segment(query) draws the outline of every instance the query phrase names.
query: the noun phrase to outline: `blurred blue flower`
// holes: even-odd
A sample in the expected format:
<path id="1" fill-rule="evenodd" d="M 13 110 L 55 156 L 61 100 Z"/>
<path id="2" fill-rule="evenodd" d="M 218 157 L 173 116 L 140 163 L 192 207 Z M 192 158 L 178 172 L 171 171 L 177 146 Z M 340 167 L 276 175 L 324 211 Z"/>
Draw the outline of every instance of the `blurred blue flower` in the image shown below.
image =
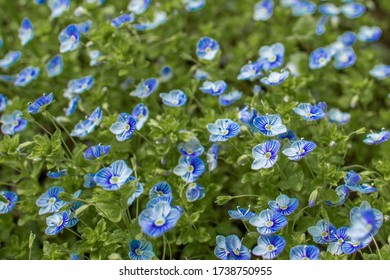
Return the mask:
<path id="1" fill-rule="evenodd" d="M 228 106 L 239 100 L 242 96 L 243 94 L 242 92 L 237 90 L 234 90 L 229 93 L 223 94 L 219 96 L 219 104 L 222 106 Z"/>
<path id="2" fill-rule="evenodd" d="M 287 131 L 283 133 L 278 135 L 278 139 L 283 140 L 283 139 L 287 139 L 291 142 L 292 141 L 298 140 L 298 138 L 295 133 L 291 130 L 287 130 Z"/>
<path id="3" fill-rule="evenodd" d="M 54 186 L 50 188 L 37 199 L 36 204 L 40 208 L 39 212 L 39 216 L 48 213 L 52 213 L 60 211 L 61 208 L 67 204 L 67 202 L 60 200 L 59 197 L 60 193 L 64 192 L 64 189 L 61 187 Z"/>
<path id="4" fill-rule="evenodd" d="M 70 0 L 48 0 L 48 5 L 51 11 L 51 18 L 56 18 L 61 16 L 65 11 L 69 10 L 70 2 Z"/>
<path id="5" fill-rule="evenodd" d="M 0 68 L 4 69 L 8 69 L 11 66 L 18 61 L 22 54 L 20 51 L 9 51 L 0 61 Z"/>
<path id="6" fill-rule="evenodd" d="M 325 201 L 325 204 L 331 206 L 338 206 L 343 205 L 348 197 L 349 193 L 349 187 L 345 185 L 341 185 L 337 187 L 335 191 L 339 198 L 339 201 L 335 202 L 329 201 Z"/>
<path id="7" fill-rule="evenodd" d="M 131 114 L 136 121 L 136 129 L 139 130 L 143 127 L 144 124 L 147 120 L 149 116 L 149 112 L 148 107 L 141 103 L 138 103 L 134 108 Z"/>
<path id="8" fill-rule="evenodd" d="M 268 209 L 261 211 L 261 213 L 257 216 L 253 217 L 249 220 L 250 224 L 256 227 L 258 232 L 262 235 L 268 235 L 272 234 L 276 232 L 287 225 L 287 220 L 284 215 L 269 209 Z"/>
<path id="9" fill-rule="evenodd" d="M 88 160 L 92 160 L 99 159 L 105 156 L 110 152 L 111 146 L 112 145 L 105 146 L 101 144 L 96 145 L 92 146 L 91 146 L 86 149 L 83 153 L 84 157 Z"/>
<path id="10" fill-rule="evenodd" d="M 183 4 L 188 12 L 193 12 L 201 9 L 205 6 L 206 2 L 206 0 L 182 0 Z"/>
<path id="11" fill-rule="evenodd" d="M 260 115 L 254 118 L 253 123 L 254 127 L 261 133 L 267 136 L 274 136 L 287 132 L 287 130 L 286 126 L 282 124 L 282 121 L 279 115 L 274 115 L 270 114 L 272 115 Z"/>
<path id="12" fill-rule="evenodd" d="M 319 248 L 313 245 L 299 245 L 291 248 L 290 253 L 290 259 L 293 260 L 319 260 L 320 250 Z"/>
<path id="13" fill-rule="evenodd" d="M 135 18 L 134 13 L 129 13 L 131 14 L 122 14 L 119 16 L 115 18 L 111 21 L 111 25 L 114 27 L 118 28 L 124 25 L 124 24 L 133 22 Z"/>
<path id="14" fill-rule="evenodd" d="M 319 69 L 325 67 L 331 59 L 330 51 L 322 47 L 315 50 L 310 54 L 309 59 L 309 68 L 312 69 Z"/>
<path id="15" fill-rule="evenodd" d="M 283 65 L 284 59 L 285 49 L 282 43 L 276 43 L 275 44 L 268 46 L 264 46 L 259 49 L 259 57 L 258 61 L 262 66 L 265 71 L 268 71 L 279 67 Z"/>
<path id="16" fill-rule="evenodd" d="M 21 42 L 21 45 L 24 46 L 34 38 L 34 29 L 32 24 L 29 18 L 25 17 L 22 21 L 18 36 Z"/>
<path id="17" fill-rule="evenodd" d="M 316 10 L 316 4 L 310 1 L 304 0 L 298 0 L 293 2 L 291 6 L 292 14 L 295 16 L 301 16 L 314 14 Z"/>
<path id="18" fill-rule="evenodd" d="M 92 26 L 92 22 L 91 20 L 87 20 L 87 21 L 79 23 L 80 24 L 76 24 L 77 30 L 78 28 L 79 33 L 84 35 L 84 34 L 88 33 L 88 32 Z"/>
<path id="19" fill-rule="evenodd" d="M 382 29 L 376 26 L 368 27 L 370 26 L 362 26 L 360 29 L 358 35 L 357 33 L 357 38 L 359 41 L 366 42 L 375 42 L 379 40 L 382 34 Z"/>
<path id="20" fill-rule="evenodd" d="M 133 171 L 130 167 L 129 168 L 124 160 L 118 160 L 114 162 L 109 166 L 99 170 L 95 175 L 94 180 L 98 186 L 102 186 L 104 190 L 114 191 L 119 189 L 133 178 L 130 178 Z"/>
<path id="21" fill-rule="evenodd" d="M 214 253 L 216 257 L 222 260 L 250 260 L 251 256 L 251 252 L 246 246 L 242 245 L 241 241 L 237 235 L 233 234 L 226 237 L 220 235 L 216 236 L 216 246 L 214 250 Z"/>
<path id="22" fill-rule="evenodd" d="M 274 86 L 279 85 L 285 81 L 289 76 L 289 71 L 285 70 L 280 71 L 282 72 L 270 72 L 268 77 L 264 77 L 260 79 L 261 83 L 262 83 L 267 86 Z"/>
<path id="23" fill-rule="evenodd" d="M 300 159 L 304 157 L 311 152 L 316 148 L 316 144 L 314 142 L 303 140 L 298 140 L 294 142 L 293 142 L 291 146 L 290 147 L 283 150 L 282 153 L 286 155 L 290 160 L 294 160 L 295 161 Z"/>
<path id="24" fill-rule="evenodd" d="M 172 191 L 171 187 L 168 182 L 162 181 L 164 182 L 159 182 L 154 185 L 151 189 L 149 193 L 149 198 L 152 199 L 159 197 L 172 197 Z"/>
<path id="25" fill-rule="evenodd" d="M 100 59 L 102 55 L 102 53 L 98 50 L 91 50 L 87 52 L 90 59 L 90 66 L 93 67 L 97 66 L 101 64 L 101 60 Z"/>
<path id="26" fill-rule="evenodd" d="M 71 116 L 75 111 L 77 107 L 79 100 L 81 99 L 79 95 L 77 95 L 75 96 L 70 98 L 69 100 L 68 107 L 64 109 L 66 117 L 67 116 Z"/>
<path id="27" fill-rule="evenodd" d="M 35 114 L 39 113 L 46 108 L 46 106 L 52 103 L 54 99 L 54 97 L 53 93 L 51 93 L 48 95 L 47 96 L 45 92 L 42 97 L 39 98 L 32 103 L 29 103 L 28 110 L 29 113 L 31 114 Z"/>
<path id="28" fill-rule="evenodd" d="M 242 208 L 238 206 L 237 209 L 238 210 L 228 210 L 228 212 L 229 216 L 233 219 L 249 220 L 257 215 L 255 213 L 251 211 L 250 212 L 250 207 L 249 205 L 248 209 Z"/>
<path id="29" fill-rule="evenodd" d="M 316 226 L 312 226 L 308 228 L 308 232 L 312 235 L 314 242 L 318 243 L 319 244 L 329 244 L 327 243 L 336 241 L 334 234 L 336 232 L 336 228 L 333 225 L 333 224 L 327 221 L 322 219 L 323 220 L 319 220 L 316 224 Z"/>
<path id="30" fill-rule="evenodd" d="M 144 188 L 142 184 L 139 181 L 138 183 L 137 181 L 136 188 L 131 196 L 128 198 L 127 203 L 128 206 L 131 206 L 136 199 L 144 192 Z"/>
<path id="31" fill-rule="evenodd" d="M 341 6 L 340 9 L 344 16 L 345 16 L 350 19 L 355 19 L 359 17 L 365 13 L 366 9 L 366 8 L 363 4 L 355 2 L 350 2 Z"/>
<path id="32" fill-rule="evenodd" d="M 165 82 L 169 80 L 173 77 L 173 69 L 169 66 L 164 66 L 160 71 L 160 77 L 161 81 Z"/>
<path id="33" fill-rule="evenodd" d="M 156 11 L 155 13 L 154 11 L 154 16 L 153 21 L 147 21 L 135 24 L 134 23 L 134 28 L 138 31 L 149 30 L 154 29 L 166 22 L 168 18 L 166 12 L 162 11 Z"/>
<path id="34" fill-rule="evenodd" d="M 146 98 L 152 94 L 157 88 L 159 84 L 158 80 L 154 78 L 150 78 L 138 84 L 135 90 L 131 92 L 130 91 L 130 96 L 133 96 L 141 98 Z"/>
<path id="35" fill-rule="evenodd" d="M 326 29 L 326 23 L 329 17 L 327 16 L 322 16 L 318 22 L 316 28 L 316 34 L 320 36 L 321 35 L 325 33 Z"/>
<path id="36" fill-rule="evenodd" d="M 58 179 L 67 175 L 67 170 L 65 169 L 57 171 L 49 171 L 47 172 L 47 176 L 52 179 Z"/>
<path id="37" fill-rule="evenodd" d="M 377 133 L 373 132 L 372 132 L 366 135 L 366 138 L 362 141 L 366 144 L 371 145 L 376 145 L 382 143 L 386 141 L 390 138 L 390 131 L 384 130 L 381 131 Z"/>
<path id="38" fill-rule="evenodd" d="M 172 107 L 180 107 L 185 105 L 187 101 L 187 96 L 184 91 L 176 89 L 174 90 L 172 90 L 168 93 L 160 93 L 160 95 L 158 95 L 162 98 L 162 102 L 166 105 Z"/>
<path id="39" fill-rule="evenodd" d="M 356 33 L 355 33 L 351 31 L 347 31 L 345 32 L 339 36 L 338 35 L 337 41 L 342 43 L 344 46 L 348 47 L 353 45 L 356 41 L 357 36 Z"/>
<path id="40" fill-rule="evenodd" d="M 255 146 L 252 150 L 252 155 L 255 159 L 251 167 L 254 170 L 258 170 L 264 168 L 271 168 L 276 162 L 278 157 L 278 153 L 280 148 L 280 144 L 279 141 L 275 140 L 269 140 L 264 143 Z"/>
<path id="41" fill-rule="evenodd" d="M 209 76 L 208 72 L 205 71 L 200 69 L 196 69 L 194 76 L 194 78 L 198 80 L 203 81 L 209 78 Z"/>
<path id="42" fill-rule="evenodd" d="M 307 103 L 300 103 L 297 107 L 293 108 L 293 111 L 297 114 L 301 116 L 305 121 L 313 121 L 321 119 L 325 117 L 325 113 L 322 109 L 321 106 L 314 105 Z"/>
<path id="43" fill-rule="evenodd" d="M 205 81 L 200 89 L 203 93 L 209 94 L 214 96 L 218 96 L 224 93 L 226 90 L 228 86 L 226 82 L 222 80 L 219 80 L 215 82 Z"/>
<path id="44" fill-rule="evenodd" d="M 351 171 L 347 171 L 345 177 L 344 176 L 344 181 L 347 186 L 354 186 L 358 185 L 361 179 L 362 179 L 360 175 L 354 171 L 352 169 Z"/>
<path id="45" fill-rule="evenodd" d="M 347 241 L 348 237 L 346 233 L 348 228 L 346 227 L 341 227 L 335 231 L 333 234 L 335 238 L 336 239 L 332 242 L 330 242 L 327 248 L 327 251 L 331 253 L 333 255 L 341 255 L 343 252 L 342 248 L 343 244 Z"/>
<path id="46" fill-rule="evenodd" d="M 13 210 L 18 200 L 18 196 L 15 192 L 9 191 L 0 191 L 0 195 L 3 199 L 0 200 L 0 214 L 6 214 Z M 7 202 L 3 201 L 4 198 Z"/>
<path id="47" fill-rule="evenodd" d="M 136 129 L 136 121 L 132 115 L 127 113 L 121 113 L 117 118 L 116 122 L 111 125 L 110 130 L 112 133 L 116 135 L 116 139 L 121 142 L 126 140 L 132 137 L 133 134 Z"/>
<path id="48" fill-rule="evenodd" d="M 216 143 L 209 148 L 206 155 L 207 159 L 208 166 L 209 172 L 215 170 L 218 164 L 218 159 L 217 161 L 218 155 L 218 144 Z"/>
<path id="49" fill-rule="evenodd" d="M 217 54 L 220 48 L 219 43 L 215 40 L 209 37 L 203 37 L 198 41 L 196 49 L 196 55 L 197 55 L 199 59 L 208 60 L 213 60 Z"/>
<path id="50" fill-rule="evenodd" d="M 270 19 L 272 17 L 273 13 L 274 4 L 273 0 L 262 0 L 255 5 L 254 8 L 253 20 L 258 21 L 266 21 Z"/>
<path id="51" fill-rule="evenodd" d="M 94 178 L 95 174 L 93 173 L 89 173 L 83 176 L 84 182 L 83 186 L 86 188 L 91 188 L 95 186 L 95 183 Z"/>
<path id="52" fill-rule="evenodd" d="M 369 236 L 361 240 L 358 240 L 350 239 L 344 242 L 341 247 L 343 253 L 348 254 L 352 254 L 358 251 L 363 249 L 368 246 L 371 242 L 373 237 Z"/>
<path id="53" fill-rule="evenodd" d="M 326 3 L 318 6 L 318 10 L 322 15 L 329 16 L 335 16 L 339 14 L 340 12 L 339 8 L 334 4 L 332 3 Z"/>
<path id="54" fill-rule="evenodd" d="M 3 114 L 1 117 L 0 122 L 2 123 L 1 130 L 2 133 L 8 135 L 13 135 L 22 131 L 27 127 L 27 121 L 21 117 L 22 113 L 21 111 L 17 110 L 15 111 L 14 111 L 10 114 Z"/>
<path id="55" fill-rule="evenodd" d="M 63 211 L 62 213 L 56 213 L 51 216 L 47 217 L 46 220 L 47 227 L 45 231 L 46 236 L 47 235 L 54 235 L 60 232 L 68 225 L 69 221 L 69 215 L 67 211 Z"/>
<path id="56" fill-rule="evenodd" d="M 152 208 L 159 203 L 163 201 L 169 203 L 169 205 L 171 205 L 173 200 L 173 196 L 158 196 L 160 197 L 156 197 L 149 200 L 146 205 L 146 208 Z"/>
<path id="57" fill-rule="evenodd" d="M 151 2 L 151 0 L 131 0 L 127 7 L 127 8 L 129 11 L 134 13 L 138 15 L 144 13 L 150 4 Z"/>
<path id="58" fill-rule="evenodd" d="M 80 256 L 78 254 L 74 253 L 73 253 L 71 254 L 70 255 L 70 260 L 80 260 Z"/>
<path id="59" fill-rule="evenodd" d="M 27 85 L 33 81 L 33 80 L 37 79 L 40 73 L 40 69 L 37 67 L 29 66 L 25 68 L 19 73 L 18 73 L 14 82 L 14 85 L 19 87 L 23 87 Z"/>
<path id="60" fill-rule="evenodd" d="M 204 173 L 205 169 L 205 164 L 200 158 L 196 157 L 181 156 L 178 162 L 178 165 L 174 168 L 173 173 L 182 178 L 185 182 L 190 183 L 195 181 Z"/>
<path id="61" fill-rule="evenodd" d="M 236 136 L 240 133 L 240 125 L 237 123 L 229 119 L 219 119 L 214 123 L 210 123 L 206 126 L 211 135 L 210 136 L 209 140 L 212 142 L 224 142 L 228 140 L 230 138 L 232 138 Z"/>
<path id="62" fill-rule="evenodd" d="M 76 137 L 83 137 L 93 132 L 97 126 L 101 123 L 102 119 L 102 111 L 100 107 L 97 107 L 91 114 L 89 117 L 84 120 L 80 120 L 75 126 L 70 135 Z"/>
<path id="63" fill-rule="evenodd" d="M 70 24 L 59 33 L 58 39 L 60 43 L 60 53 L 63 53 L 71 51 L 77 49 L 80 43 L 80 34 L 79 30 L 75 24 Z"/>
<path id="64" fill-rule="evenodd" d="M 353 186 L 348 186 L 348 188 L 352 191 L 356 191 L 363 194 L 367 194 L 372 193 L 377 191 L 377 188 L 374 187 L 374 184 L 362 183 L 364 184 L 361 184 Z"/>
<path id="65" fill-rule="evenodd" d="M 265 60 L 263 61 L 258 61 L 251 63 L 249 63 L 241 67 L 239 75 L 237 77 L 238 80 L 253 80 L 258 78 L 263 75 L 262 74 L 263 66 L 265 62 Z"/>
<path id="66" fill-rule="evenodd" d="M 81 94 L 90 89 L 94 84 L 94 80 L 93 76 L 89 75 L 78 79 L 73 79 L 68 82 L 66 92 L 63 94 L 67 97 L 73 97 L 73 94 Z"/>
<path id="67" fill-rule="evenodd" d="M 334 67 L 337 69 L 343 69 L 351 66 L 355 64 L 356 60 L 356 55 L 354 51 L 351 47 L 346 47 L 336 53 L 334 57 Z"/>
<path id="68" fill-rule="evenodd" d="M 250 108 L 250 110 L 249 111 L 249 106 L 245 106 L 243 109 L 239 110 L 238 115 L 239 120 L 250 128 L 252 132 L 256 131 L 256 128 L 253 123 L 254 119 L 258 116 L 257 112 L 254 108 Z"/>
<path id="69" fill-rule="evenodd" d="M 273 259 L 275 258 L 282 252 L 286 245 L 286 241 L 283 237 L 276 235 L 272 235 L 274 236 L 260 236 L 257 241 L 257 245 L 253 248 L 252 253 L 257 256 L 261 256 L 265 259 Z"/>
<path id="70" fill-rule="evenodd" d="M 204 147 L 201 144 L 199 140 L 195 137 L 191 137 L 189 141 L 187 142 L 182 142 L 178 144 L 178 149 L 181 154 L 185 156 L 194 156 L 198 157 L 202 155 L 204 151 Z"/>
<path id="71" fill-rule="evenodd" d="M 186 197 L 189 202 L 193 202 L 197 200 L 199 200 L 205 197 L 205 192 L 204 187 L 196 183 L 190 183 L 187 188 L 186 191 Z"/>
<path id="72" fill-rule="evenodd" d="M 0 112 L 4 112 L 6 108 L 8 103 L 8 99 L 5 95 L 1 94 L 0 95 Z"/>
<path id="73" fill-rule="evenodd" d="M 379 64 L 379 65 L 374 66 L 372 70 L 370 70 L 370 75 L 376 78 L 377 79 L 381 80 L 386 78 L 390 76 L 390 65 Z"/>
<path id="74" fill-rule="evenodd" d="M 150 241 L 144 240 L 131 240 L 129 245 L 130 249 L 129 256 L 131 260 L 149 260 L 156 256 L 153 250 L 153 246 Z"/>
<path id="75" fill-rule="evenodd" d="M 57 76 L 61 74 L 63 70 L 63 62 L 62 55 L 56 55 L 49 60 L 45 67 L 49 77 L 53 77 Z"/>
<path id="76" fill-rule="evenodd" d="M 341 125 L 346 123 L 350 121 L 351 115 L 350 113 L 342 112 L 338 109 L 336 108 L 332 108 L 334 109 L 330 109 L 327 113 L 328 120 L 337 124 L 337 125 Z"/>
<path id="77" fill-rule="evenodd" d="M 298 207 L 299 203 L 298 199 L 294 198 L 289 198 L 287 195 L 281 194 L 275 199 L 277 200 L 272 200 L 268 202 L 268 204 L 271 210 L 278 212 L 284 215 L 289 215 L 293 213 Z"/>

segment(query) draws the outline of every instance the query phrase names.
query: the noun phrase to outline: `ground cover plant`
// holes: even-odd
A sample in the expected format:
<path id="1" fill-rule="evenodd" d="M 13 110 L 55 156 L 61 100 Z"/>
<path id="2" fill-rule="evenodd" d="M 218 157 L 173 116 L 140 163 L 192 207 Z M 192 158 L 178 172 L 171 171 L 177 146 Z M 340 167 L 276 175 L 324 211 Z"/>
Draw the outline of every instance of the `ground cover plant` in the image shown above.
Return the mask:
<path id="1" fill-rule="evenodd" d="M 282 259 L 363 260 L 390 259 L 389 217 L 390 209 L 390 110 L 389 1 L 227 0 L 126 0 L 121 1 L 101 0 L 0 0 L 0 113 L 1 117 L 0 164 L 0 259 L 244 259 Z"/>

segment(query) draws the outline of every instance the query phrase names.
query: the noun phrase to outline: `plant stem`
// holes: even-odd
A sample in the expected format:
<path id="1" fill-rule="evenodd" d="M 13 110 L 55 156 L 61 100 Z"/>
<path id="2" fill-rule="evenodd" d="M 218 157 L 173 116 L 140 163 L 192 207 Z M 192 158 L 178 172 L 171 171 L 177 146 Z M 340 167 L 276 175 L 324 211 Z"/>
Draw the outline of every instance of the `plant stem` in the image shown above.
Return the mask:
<path id="1" fill-rule="evenodd" d="M 377 250 L 378 254 L 380 260 L 383 260 L 379 247 L 373 235 L 371 235 L 372 238 L 375 246 Z"/>
<path id="2" fill-rule="evenodd" d="M 168 246 L 170 256 L 170 260 L 172 260 L 172 252 L 171 247 L 169 241 L 166 237 L 165 234 L 163 235 L 164 243 L 166 242 Z"/>

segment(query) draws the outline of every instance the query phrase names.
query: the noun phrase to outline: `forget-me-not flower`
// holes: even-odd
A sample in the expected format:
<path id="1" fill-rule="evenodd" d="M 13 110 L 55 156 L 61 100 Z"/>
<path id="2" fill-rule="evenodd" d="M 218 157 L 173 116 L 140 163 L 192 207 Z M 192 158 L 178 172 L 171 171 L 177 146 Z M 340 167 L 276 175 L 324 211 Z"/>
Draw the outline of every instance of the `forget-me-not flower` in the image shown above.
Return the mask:
<path id="1" fill-rule="evenodd" d="M 110 130 L 112 133 L 116 135 L 116 139 L 119 141 L 124 141 L 130 138 L 133 134 L 136 129 L 136 121 L 134 117 L 130 114 L 126 113 L 121 113 L 117 118 L 116 122 L 115 123 L 111 125 Z"/>
<path id="2" fill-rule="evenodd" d="M 293 142 L 291 146 L 290 147 L 283 150 L 282 153 L 286 155 L 290 160 L 294 160 L 295 161 L 300 159 L 304 157 L 314 150 L 316 148 L 316 144 L 314 142 L 305 140 L 298 140 L 294 142 Z"/>
<path id="3" fill-rule="evenodd" d="M 131 260 L 149 260 L 156 256 L 153 250 L 153 246 L 152 243 L 146 240 L 131 240 L 129 245 L 130 249 L 129 256 Z"/>
<path id="4" fill-rule="evenodd" d="M 51 93 L 48 95 L 47 96 L 45 92 L 42 97 L 39 98 L 32 103 L 29 104 L 28 108 L 28 112 L 31 114 L 36 114 L 40 112 L 48 105 L 52 103 L 54 99 L 54 97 L 53 93 Z"/>
<path id="5" fill-rule="evenodd" d="M 274 136 L 287 132 L 287 130 L 286 126 L 282 124 L 282 121 L 279 115 L 274 115 L 270 114 L 272 115 L 260 115 L 255 117 L 253 121 L 253 124 L 256 129 L 261 133 L 267 136 Z"/>
<path id="6" fill-rule="evenodd" d="M 216 246 L 214 250 L 214 253 L 216 257 L 222 260 L 249 260 L 251 257 L 251 251 L 245 246 L 242 243 L 238 236 L 233 234 L 226 237 L 219 235 L 216 236 Z"/>
<path id="7" fill-rule="evenodd" d="M 271 210 L 278 212 L 284 215 L 289 215 L 293 213 L 298 207 L 299 206 L 299 202 L 297 198 L 289 198 L 287 195 L 281 194 L 274 200 L 272 200 L 268 202 L 268 204 Z"/>
<path id="8" fill-rule="evenodd" d="M 173 172 L 178 176 L 179 176 L 185 181 L 188 183 L 194 182 L 195 181 L 204 173 L 205 169 L 205 165 L 202 159 L 201 159 L 197 157 L 182 156 L 179 160 L 178 165 L 174 168 Z"/>
<path id="9" fill-rule="evenodd" d="M 240 133 L 240 125 L 237 123 L 229 119 L 217 119 L 215 123 L 211 123 L 207 125 L 207 128 L 210 133 L 210 138 L 209 138 L 211 142 L 224 142 L 228 140 L 230 138 L 232 138 L 236 136 Z"/>
<path id="10" fill-rule="evenodd" d="M 0 191 L 0 196 L 7 201 L 0 200 L 0 214 L 6 214 L 13 210 L 18 200 L 18 196 L 15 192 L 9 191 Z"/>
<path id="11" fill-rule="evenodd" d="M 37 67 L 29 66 L 25 68 L 19 73 L 18 73 L 14 82 L 14 85 L 19 87 L 23 87 L 27 85 L 33 81 L 33 80 L 37 79 L 40 73 L 40 69 Z"/>
<path id="12" fill-rule="evenodd" d="M 95 175 L 94 180 L 96 184 L 102 187 L 106 190 L 112 191 L 120 189 L 120 188 L 131 180 L 130 175 L 134 172 L 131 168 L 127 166 L 126 162 L 123 160 L 118 160 L 114 162 L 108 167 L 106 167 L 98 171 Z"/>
<path id="13" fill-rule="evenodd" d="M 287 220 L 284 215 L 278 212 L 268 209 L 261 211 L 261 213 L 257 216 L 253 217 L 249 220 L 250 224 L 256 227 L 258 232 L 262 235 L 268 235 L 272 234 L 276 232 L 287 225 Z"/>
<path id="14" fill-rule="evenodd" d="M 203 37 L 197 42 L 196 54 L 200 59 L 207 60 L 213 60 L 217 54 L 220 48 L 219 43 L 215 40 L 209 37 Z"/>
<path id="15" fill-rule="evenodd" d="M 176 89 L 174 90 L 173 90 L 168 93 L 160 93 L 160 97 L 161 97 L 163 103 L 168 106 L 173 107 L 179 107 L 184 106 L 187 101 L 187 96 L 184 91 Z"/>
<path id="16" fill-rule="evenodd" d="M 48 213 L 53 213 L 58 212 L 61 208 L 67 204 L 67 202 L 60 200 L 59 197 L 60 193 L 64 192 L 64 188 L 55 186 L 49 189 L 44 193 L 37 199 L 36 204 L 40 208 L 39 212 L 39 216 Z"/>
<path id="17" fill-rule="evenodd" d="M 18 36 L 21 42 L 22 47 L 23 46 L 25 45 L 33 39 L 34 35 L 34 29 L 32 23 L 30 19 L 26 17 L 22 21 Z"/>
<path id="18" fill-rule="evenodd" d="M 279 141 L 275 140 L 269 140 L 264 143 L 255 146 L 252 150 L 252 155 L 255 159 L 251 167 L 254 170 L 258 170 L 264 168 L 271 168 L 276 162 L 278 157 L 278 153 L 280 148 L 280 144 Z"/>
<path id="19" fill-rule="evenodd" d="M 276 235 L 272 235 L 274 236 L 260 236 L 257 241 L 257 245 L 253 248 L 252 253 L 257 256 L 261 256 L 265 259 L 273 259 L 275 258 L 282 252 L 286 245 L 286 241 L 283 237 Z"/>

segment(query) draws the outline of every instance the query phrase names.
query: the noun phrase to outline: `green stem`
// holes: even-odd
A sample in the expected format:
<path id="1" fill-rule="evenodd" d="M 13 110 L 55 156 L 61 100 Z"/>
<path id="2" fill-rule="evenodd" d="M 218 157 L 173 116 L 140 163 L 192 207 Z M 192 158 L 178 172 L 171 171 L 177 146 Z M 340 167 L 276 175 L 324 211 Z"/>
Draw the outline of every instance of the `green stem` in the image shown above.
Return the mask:
<path id="1" fill-rule="evenodd" d="M 166 248 L 166 239 L 164 237 L 166 236 L 163 235 L 163 256 L 162 260 L 165 260 Z"/>
<path id="2" fill-rule="evenodd" d="M 147 142 L 152 145 L 154 145 L 151 141 L 138 131 L 136 131 L 136 134 L 140 136 L 142 138 Z"/>
<path id="3" fill-rule="evenodd" d="M 74 234 L 81 239 L 83 238 L 76 232 L 69 228 L 66 228 L 66 229 Z"/>
<path id="4" fill-rule="evenodd" d="M 372 238 L 375 246 L 377 250 L 378 254 L 380 260 L 383 260 L 381 253 L 381 252 L 377 243 L 373 235 L 371 235 Z"/>
<path id="5" fill-rule="evenodd" d="M 172 252 L 171 247 L 169 241 L 166 237 L 164 233 L 163 238 L 165 243 L 166 242 L 168 246 L 170 256 L 170 260 L 172 260 Z"/>

